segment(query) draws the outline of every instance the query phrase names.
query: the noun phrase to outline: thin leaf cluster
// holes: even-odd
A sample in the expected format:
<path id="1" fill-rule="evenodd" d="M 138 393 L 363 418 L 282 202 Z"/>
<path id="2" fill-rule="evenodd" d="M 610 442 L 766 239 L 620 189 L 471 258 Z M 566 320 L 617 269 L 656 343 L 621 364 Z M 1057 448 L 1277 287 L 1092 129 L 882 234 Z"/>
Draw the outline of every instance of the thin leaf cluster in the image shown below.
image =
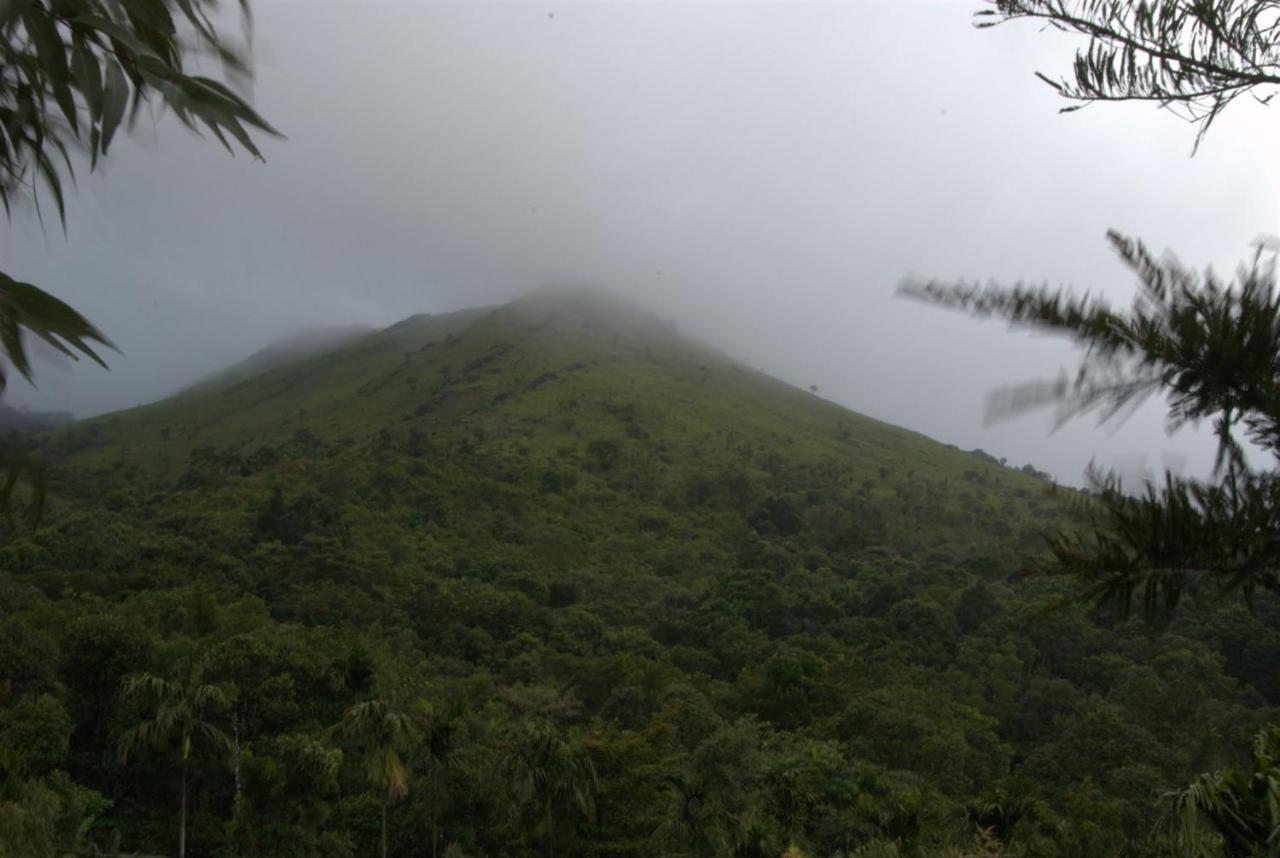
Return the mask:
<path id="1" fill-rule="evenodd" d="M 1248 771 L 1232 768 L 1201 774 L 1186 788 L 1166 794 L 1166 820 L 1170 825 L 1174 840 L 1185 855 L 1280 856 L 1280 727 L 1273 726 L 1256 734 L 1252 746 L 1252 768 Z"/>
<path id="2" fill-rule="evenodd" d="M 60 218 L 65 224 L 64 179 L 75 176 L 71 151 L 84 150 L 93 166 L 108 150 L 123 121 L 132 121 L 146 103 L 158 100 L 190 128 L 209 131 L 230 150 L 232 140 L 256 157 L 262 157 L 249 131 L 276 132 L 225 82 L 191 71 L 191 61 L 205 57 L 219 64 L 230 80 L 248 71 L 244 48 L 221 34 L 213 22 L 219 7 L 217 0 L 0 0 L 0 201 L 8 212 L 16 200 L 31 197 L 39 204 L 38 188 L 43 185 L 53 197 Z"/>
<path id="3" fill-rule="evenodd" d="M 1246 93 L 1264 103 L 1269 102 L 1280 79 L 1280 4 L 1272 0 L 1027 0 L 992 0 L 991 7 L 977 13 L 980 28 L 1018 19 L 1038 20 L 1049 27 L 1087 37 L 1087 45 L 1076 52 L 1070 75 L 1055 78 L 1039 73 L 1042 79 L 1073 104 L 1062 109 L 1069 112 L 1094 101 L 1150 101 L 1172 109 L 1200 126 L 1196 145 L 1223 109 Z"/>

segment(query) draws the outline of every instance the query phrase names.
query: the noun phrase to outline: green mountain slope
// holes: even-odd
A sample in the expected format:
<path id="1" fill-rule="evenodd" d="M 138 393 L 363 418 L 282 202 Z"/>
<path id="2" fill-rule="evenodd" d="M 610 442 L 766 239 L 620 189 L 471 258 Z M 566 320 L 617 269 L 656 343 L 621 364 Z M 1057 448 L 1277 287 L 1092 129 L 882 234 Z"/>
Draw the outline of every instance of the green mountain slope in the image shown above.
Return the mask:
<path id="1" fill-rule="evenodd" d="M 560 479 L 577 481 L 566 502 L 585 493 L 602 492 L 654 504 L 687 508 L 689 498 L 736 495 L 740 506 L 774 492 L 822 493 L 821 503 L 795 498 L 801 507 L 825 506 L 827 515 L 844 517 L 849 539 L 903 550 L 978 541 L 1010 546 L 1010 533 L 1031 539 L 1037 508 L 1042 518 L 1057 514 L 1044 483 L 907 431 L 853 413 L 679 337 L 673 326 L 601 294 L 546 292 L 500 308 L 413 319 L 305 359 L 235 369 L 228 381 L 212 382 L 160 403 L 77 425 L 58 440 L 80 469 L 177 479 L 192 472 L 193 460 L 247 458 L 300 437 L 331 445 L 434 452 L 426 465 L 468 480 L 477 464 L 503 481 L 516 469 L 526 488 L 536 489 Z"/>
<path id="2" fill-rule="evenodd" d="M 1160 854 L 1158 794 L 1235 758 L 1279 702 L 1280 609 L 1189 608 L 1161 633 L 1067 607 L 1062 583 L 1018 576 L 1044 529 L 1061 524 L 1070 495 L 1024 473 L 854 413 L 752 370 L 612 297 L 580 292 L 542 292 L 505 306 L 408 319 L 387 329 L 312 348 L 263 355 L 163 402 L 63 427 L 30 441 L 49 464 L 50 505 L 40 530 L 0 529 L 0 748 L 12 748 L 5 807 L 19 808 L 24 832 L 86 831 L 94 845 L 163 854 L 174 840 L 174 742 L 120 760 L 120 742 L 157 704 L 122 692 L 125 678 L 146 670 L 182 688 L 217 685 L 224 701 L 204 713 L 234 753 L 194 745 L 191 842 L 200 855 L 371 855 L 394 769 L 409 792 L 387 808 L 393 854 L 778 857 L 792 842 L 810 855 L 967 853 L 977 835 L 1021 855 Z M 414 726 L 402 734 L 357 731 L 352 707 L 371 700 Z"/>

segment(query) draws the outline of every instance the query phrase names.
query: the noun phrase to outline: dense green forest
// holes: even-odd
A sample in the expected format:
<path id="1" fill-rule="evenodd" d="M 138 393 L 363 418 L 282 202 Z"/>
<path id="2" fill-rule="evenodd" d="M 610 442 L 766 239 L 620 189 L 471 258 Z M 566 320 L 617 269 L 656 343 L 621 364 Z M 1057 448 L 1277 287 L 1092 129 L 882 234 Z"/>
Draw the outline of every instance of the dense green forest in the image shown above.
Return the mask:
<path id="1" fill-rule="evenodd" d="M 1047 530 L 1063 525 L 1080 497 L 1035 473 L 868 419 L 777 381 L 682 337 L 674 326 L 601 296 L 547 292 L 498 308 L 410 319 L 378 333 L 350 332 L 270 351 L 159 404 L 13 438 L 48 468 L 49 500 L 36 527 L 17 515 L 0 539 L 0 857 L 107 852 L 209 856 L 520 856 L 1169 855 L 1165 795 L 1205 771 L 1248 764 L 1249 738 L 1280 712 L 1280 604 L 1193 601 L 1161 627 L 1087 610 L 1064 582 L 1023 573 Z"/>

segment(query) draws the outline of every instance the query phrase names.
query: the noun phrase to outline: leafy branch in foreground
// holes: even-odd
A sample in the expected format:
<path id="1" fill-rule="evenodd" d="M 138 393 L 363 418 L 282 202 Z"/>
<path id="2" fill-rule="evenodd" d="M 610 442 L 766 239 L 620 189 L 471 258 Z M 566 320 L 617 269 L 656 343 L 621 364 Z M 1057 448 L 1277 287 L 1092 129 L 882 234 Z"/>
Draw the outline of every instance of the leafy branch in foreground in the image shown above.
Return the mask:
<path id="1" fill-rule="evenodd" d="M 215 0 L 11 0 L 0 6 L 0 201 L 8 211 L 15 197 L 36 193 L 38 177 L 53 196 L 61 217 L 65 213 L 61 174 L 74 175 L 69 149 L 85 149 L 93 166 L 107 151 L 126 114 L 135 120 L 142 105 L 157 98 L 191 129 L 205 128 L 230 150 L 229 137 L 257 158 L 261 156 L 248 131 L 276 132 L 242 98 L 220 80 L 188 72 L 188 58 L 205 56 L 217 61 L 229 76 L 248 75 L 245 49 L 222 36 L 211 20 L 221 5 Z M 240 2 L 247 15 L 247 1 Z"/>
<path id="2" fill-rule="evenodd" d="M 114 348 L 108 339 L 84 317 L 68 305 L 31 284 L 19 282 L 0 272 L 0 347 L 13 368 L 29 381 L 33 379 L 32 367 L 23 336 L 24 332 L 33 335 L 61 354 L 77 361 L 79 352 L 105 368 L 106 364 L 93 345 Z M 4 391 L 8 380 L 5 368 L 0 364 L 0 394 Z"/>
<path id="3" fill-rule="evenodd" d="M 91 168 L 104 156 L 123 121 L 134 121 L 143 105 L 158 101 L 192 130 L 208 130 L 231 152 L 233 141 L 255 157 L 262 158 L 250 132 L 278 133 L 223 81 L 190 72 L 191 60 L 215 60 L 230 80 L 249 75 L 245 48 L 223 36 L 212 21 L 222 4 L 213 0 L 8 0 L 0 4 L 0 203 L 8 213 L 17 201 L 30 198 L 39 212 L 41 185 L 52 197 L 65 227 L 64 179 L 74 179 L 73 151 L 88 154 Z M 88 343 L 108 344 L 103 336 L 70 308 L 31 285 L 4 278 L 0 284 L 0 354 L 27 378 L 31 375 L 21 336 L 24 329 L 73 357 L 77 351 L 102 364 Z M 247 20 L 247 0 L 239 2 Z"/>
<path id="4" fill-rule="evenodd" d="M 1085 596 L 1114 607 L 1121 616 L 1130 615 L 1136 599 L 1147 619 L 1165 619 L 1177 606 L 1183 596 L 1210 582 L 1221 592 L 1239 590 L 1247 601 L 1258 590 L 1280 591 L 1280 541 L 1276 537 L 1280 504 L 1280 481 L 1270 473 L 1229 472 L 1221 485 L 1165 475 L 1163 486 L 1148 484 L 1140 495 L 1126 494 L 1114 478 L 1095 476 L 1096 496 L 1081 503 L 1084 530 L 1060 531 L 1049 538 L 1051 560 L 1045 571 L 1071 575 L 1085 587 Z"/>
<path id="5" fill-rule="evenodd" d="M 1166 794 L 1168 808 L 1166 817 L 1171 826 L 1175 841 L 1186 855 L 1260 856 L 1280 854 L 1280 727 L 1272 726 L 1256 734 L 1252 748 L 1252 772 L 1230 768 L 1200 775 L 1185 789 Z"/>
<path id="6" fill-rule="evenodd" d="M 75 180 L 73 153 L 87 154 L 91 170 L 106 154 L 122 122 L 134 122 L 144 104 L 159 102 L 192 130 L 208 130 L 231 152 L 233 141 L 256 158 L 262 158 L 250 132 L 278 133 L 223 81 L 191 72 L 190 65 L 201 60 L 218 64 L 228 79 L 247 78 L 249 69 L 245 47 L 223 36 L 214 23 L 222 4 L 209 0 L 0 0 L 0 205 L 10 214 L 15 203 L 30 199 L 41 214 L 41 187 L 51 196 L 64 229 L 66 221 L 64 180 Z M 21 283 L 0 272 L 0 396 L 7 380 L 6 363 L 31 382 L 32 369 L 24 338 L 32 335 L 73 360 L 82 355 L 106 366 L 94 347 L 112 344 L 74 309 L 29 283 Z M 36 500 L 32 508 L 38 513 L 43 495 L 43 477 L 37 467 L 11 450 L 0 449 L 0 513 L 11 518 L 12 489 L 20 482 L 29 483 Z M 248 25 L 248 0 L 238 2 Z"/>
<path id="7" fill-rule="evenodd" d="M 1149 486 L 1141 496 L 1127 495 L 1113 478 L 1096 478 L 1097 496 L 1085 505 L 1086 528 L 1053 536 L 1046 571 L 1072 575 L 1086 585 L 1090 593 L 1127 614 L 1135 594 L 1140 594 L 1145 615 L 1152 618 L 1174 607 L 1185 592 L 1208 580 L 1250 596 L 1256 589 L 1280 589 L 1280 475 L 1251 469 L 1240 436 L 1273 456 L 1280 453 L 1280 301 L 1276 294 L 1274 257 L 1260 250 L 1228 283 L 1209 271 L 1200 276 L 1172 259 L 1157 260 L 1144 245 L 1111 232 L 1110 241 L 1141 284 L 1130 311 L 1114 312 L 1102 298 L 1018 283 L 1013 287 L 911 280 L 901 285 L 899 293 L 980 317 L 1003 318 L 1015 325 L 1065 334 L 1088 350 L 1076 376 L 1018 386 L 992 399 L 989 410 L 998 416 L 1045 404 L 1057 407 L 1059 421 L 1094 410 L 1108 420 L 1156 392 L 1167 396 L 1169 429 L 1210 419 L 1219 445 L 1213 483 L 1167 476 L 1163 488 Z"/>
<path id="8" fill-rule="evenodd" d="M 1058 30 L 1088 37 L 1088 45 L 1077 51 L 1070 75 L 1055 79 L 1041 73 L 1036 74 L 1072 103 L 1062 111 L 1071 111 L 1095 101 L 1148 101 L 1172 109 L 1199 126 L 1197 146 L 1220 112 L 1242 95 L 1251 94 L 1259 103 L 1269 103 L 1280 80 L 1280 5 L 1273 0 L 1094 0 L 993 0 L 990 8 L 977 12 L 978 26 L 987 27 L 1013 20 L 1030 19 Z"/>
<path id="9" fill-rule="evenodd" d="M 74 361 L 82 353 L 105 368 L 105 364 L 94 346 L 113 348 L 109 340 L 94 326 L 68 305 L 30 284 L 16 281 L 0 272 L 0 350 L 14 369 L 28 381 L 32 381 L 32 366 L 23 334 L 33 335 L 50 347 Z M 14 526 L 14 495 L 18 485 L 25 485 L 30 493 L 27 519 L 38 523 L 43 510 L 46 484 L 42 467 L 15 443 L 0 441 L 0 512 L 10 527 Z M 0 362 L 0 395 L 9 382 L 6 367 Z"/>

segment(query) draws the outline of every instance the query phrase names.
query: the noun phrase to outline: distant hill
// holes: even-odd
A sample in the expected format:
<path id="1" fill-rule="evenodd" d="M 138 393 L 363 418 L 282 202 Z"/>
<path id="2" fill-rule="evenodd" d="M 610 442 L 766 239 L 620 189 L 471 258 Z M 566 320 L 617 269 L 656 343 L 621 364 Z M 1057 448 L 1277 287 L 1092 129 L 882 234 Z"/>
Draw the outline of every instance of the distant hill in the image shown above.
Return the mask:
<path id="1" fill-rule="evenodd" d="M 354 325 L 350 326 L 336 326 L 313 329 L 281 338 L 252 354 L 244 360 L 217 372 L 193 384 L 179 394 L 197 392 L 248 378 L 276 366 L 333 350 L 372 332 L 371 327 Z"/>
<path id="2" fill-rule="evenodd" d="M 0 432 L 13 431 L 38 431 L 50 429 L 72 422 L 75 418 L 70 412 L 48 412 L 32 411 L 25 408 L 15 408 L 8 406 L 0 405 Z"/>

